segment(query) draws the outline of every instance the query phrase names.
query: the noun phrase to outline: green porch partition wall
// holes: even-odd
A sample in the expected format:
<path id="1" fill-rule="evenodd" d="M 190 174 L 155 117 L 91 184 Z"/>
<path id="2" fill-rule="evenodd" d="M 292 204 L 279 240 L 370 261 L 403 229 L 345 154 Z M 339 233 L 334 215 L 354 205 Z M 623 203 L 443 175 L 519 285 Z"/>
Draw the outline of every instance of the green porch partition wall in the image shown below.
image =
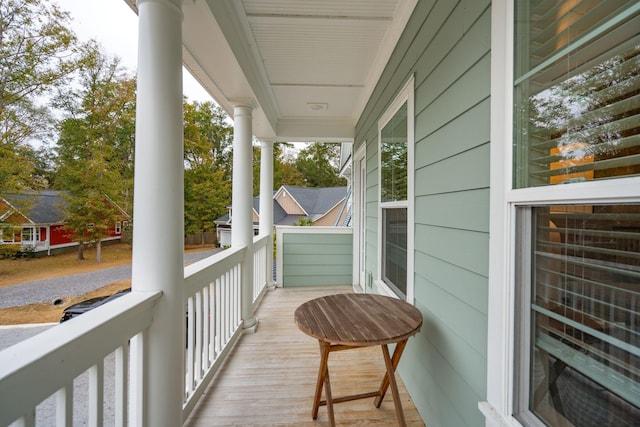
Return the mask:
<path id="1" fill-rule="evenodd" d="M 412 201 L 415 215 L 413 274 L 416 306 L 423 312 L 424 324 L 422 331 L 410 340 L 399 368 L 400 374 L 427 426 L 432 427 L 484 426 L 485 420 L 478 408 L 478 402 L 485 400 L 486 392 L 489 221 L 490 73 L 490 0 L 453 1 L 449 0 L 420 0 L 357 124 L 354 152 L 366 141 L 366 270 L 375 280 L 378 269 L 378 121 L 410 76 L 415 77 L 415 140 L 414 171 L 415 193 Z M 366 292 L 376 292 L 376 286 L 367 283 Z"/>
<path id="2" fill-rule="evenodd" d="M 282 269 L 283 287 L 329 285 L 352 285 L 352 234 L 314 233 L 285 233 L 282 235 L 283 241 L 283 252 Z"/>

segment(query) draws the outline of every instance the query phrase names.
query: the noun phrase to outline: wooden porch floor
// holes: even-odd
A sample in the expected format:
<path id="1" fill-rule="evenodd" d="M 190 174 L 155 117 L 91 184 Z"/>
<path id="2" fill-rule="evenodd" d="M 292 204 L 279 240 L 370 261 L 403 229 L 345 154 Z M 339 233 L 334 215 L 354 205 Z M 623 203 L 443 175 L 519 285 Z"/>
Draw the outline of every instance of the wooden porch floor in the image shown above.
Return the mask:
<path id="1" fill-rule="evenodd" d="M 317 341 L 298 330 L 293 320 L 293 314 L 297 306 L 310 299 L 332 293 L 351 292 L 351 287 L 329 286 L 325 287 L 279 288 L 266 294 L 256 314 L 260 323 L 256 333 L 243 335 L 185 425 L 189 427 L 212 426 L 328 426 L 326 406 L 320 407 L 318 419 L 313 421 L 311 417 L 311 408 L 319 361 L 319 350 Z M 384 364 L 380 347 L 371 347 L 332 353 L 329 360 L 333 397 L 376 390 L 384 372 Z M 340 426 L 390 426 L 397 425 L 392 397 L 389 391 L 380 408 L 374 408 L 373 398 L 334 404 L 336 424 Z M 397 376 L 403 407 L 408 426 L 425 426 L 422 421 L 399 376 Z"/>

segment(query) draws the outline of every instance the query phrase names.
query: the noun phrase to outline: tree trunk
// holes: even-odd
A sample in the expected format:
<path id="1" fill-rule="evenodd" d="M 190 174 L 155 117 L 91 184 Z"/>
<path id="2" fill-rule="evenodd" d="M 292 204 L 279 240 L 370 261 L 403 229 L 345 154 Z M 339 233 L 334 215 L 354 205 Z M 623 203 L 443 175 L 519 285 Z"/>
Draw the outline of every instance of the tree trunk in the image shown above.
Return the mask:
<path id="1" fill-rule="evenodd" d="M 96 263 L 101 263 L 101 240 L 98 240 L 96 244 Z"/>
<path id="2" fill-rule="evenodd" d="M 78 249 L 78 254 L 77 259 L 80 260 L 85 260 L 84 255 L 84 242 L 79 242 Z"/>

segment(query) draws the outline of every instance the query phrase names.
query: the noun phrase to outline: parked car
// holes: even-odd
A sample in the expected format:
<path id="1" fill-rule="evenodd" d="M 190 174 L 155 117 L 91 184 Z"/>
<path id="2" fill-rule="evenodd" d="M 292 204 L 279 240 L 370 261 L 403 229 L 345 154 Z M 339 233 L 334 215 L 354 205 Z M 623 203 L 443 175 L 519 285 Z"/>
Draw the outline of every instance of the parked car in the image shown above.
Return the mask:
<path id="1" fill-rule="evenodd" d="M 63 315 L 59 322 L 61 323 L 67 321 L 93 309 L 122 296 L 130 292 L 131 288 L 127 288 L 111 295 L 92 298 L 88 299 L 72 305 L 63 310 Z"/>

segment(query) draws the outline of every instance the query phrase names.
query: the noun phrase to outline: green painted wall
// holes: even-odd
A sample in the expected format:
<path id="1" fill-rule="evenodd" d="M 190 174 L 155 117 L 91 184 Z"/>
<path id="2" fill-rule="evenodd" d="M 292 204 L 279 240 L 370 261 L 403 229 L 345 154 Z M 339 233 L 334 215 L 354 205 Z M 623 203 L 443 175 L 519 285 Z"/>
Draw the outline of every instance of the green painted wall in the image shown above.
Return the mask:
<path id="1" fill-rule="evenodd" d="M 367 172 L 366 269 L 377 277 L 378 181 L 377 122 L 411 74 L 415 76 L 415 236 L 415 302 L 424 315 L 424 329 L 410 341 L 400 366 L 400 373 L 427 426 L 484 426 L 484 418 L 477 408 L 478 402 L 485 400 L 486 386 L 487 315 L 489 222 L 489 188 L 490 0 L 420 0 L 356 127 L 356 148 L 366 140 Z"/>
<path id="2" fill-rule="evenodd" d="M 283 287 L 322 285 L 347 285 L 352 283 L 352 234 L 283 233 Z"/>

